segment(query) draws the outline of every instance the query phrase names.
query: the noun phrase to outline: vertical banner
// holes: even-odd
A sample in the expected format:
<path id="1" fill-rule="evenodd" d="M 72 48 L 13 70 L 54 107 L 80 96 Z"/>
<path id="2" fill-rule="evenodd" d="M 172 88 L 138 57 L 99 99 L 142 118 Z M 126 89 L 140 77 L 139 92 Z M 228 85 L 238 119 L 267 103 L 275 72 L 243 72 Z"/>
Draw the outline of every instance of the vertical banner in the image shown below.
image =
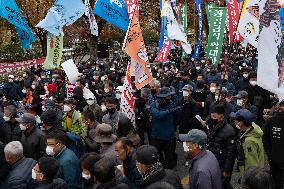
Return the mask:
<path id="1" fill-rule="evenodd" d="M 284 37 L 281 31 L 280 17 L 279 8 L 277 4 L 277 0 L 260 0 L 259 3 L 260 24 L 259 30 L 260 28 L 258 51 L 259 52 L 258 59 L 258 68 L 257 72 L 258 76 L 257 84 L 262 87 L 278 95 L 280 100 L 284 99 Z"/>
<path id="2" fill-rule="evenodd" d="M 209 29 L 209 31 L 212 30 L 210 23 L 210 17 L 212 10 L 212 8 L 216 7 L 215 3 L 210 3 L 206 4 L 205 8 L 206 10 L 207 18 Z M 212 37 L 208 34 L 207 40 L 207 44 L 206 47 L 205 52 L 208 53 L 208 50 L 211 39 L 208 37 Z"/>
<path id="3" fill-rule="evenodd" d="M 284 8 L 282 8 L 280 9 L 280 13 L 281 25 L 282 31 L 284 31 Z"/>
<path id="4" fill-rule="evenodd" d="M 50 33 L 47 34 L 47 56 L 43 66 L 46 69 L 50 69 L 50 70 L 60 66 L 61 61 L 62 57 L 63 43 L 63 32 L 59 35 L 61 36 L 56 36 Z"/>
<path id="5" fill-rule="evenodd" d="M 86 8 L 85 15 L 89 18 L 90 30 L 92 35 L 97 36 L 98 36 L 98 27 L 95 17 L 93 10 L 92 12 L 91 4 L 90 6 L 89 0 L 85 0 L 85 4 Z"/>
<path id="6" fill-rule="evenodd" d="M 137 14 L 139 18 L 139 7 L 138 0 L 125 0 L 127 11 L 127 12 L 129 16 L 130 19 L 133 15 L 133 14 Z"/>
<path id="7" fill-rule="evenodd" d="M 187 34 L 188 19 L 187 16 L 187 3 L 183 3 L 185 4 L 182 4 L 180 11 L 180 20 L 181 24 L 183 27 L 186 34 Z M 186 57 L 186 54 L 183 50 L 182 53 L 182 58 Z"/>
<path id="8" fill-rule="evenodd" d="M 27 23 L 25 18 L 22 14 L 21 11 L 15 1 L 16 0 L 0 0 L 0 16 L 1 16 L 5 19 L 12 24 L 16 26 L 17 31 L 22 47 L 26 49 L 30 49 L 31 44 L 36 40 L 36 38 Z"/>
<path id="9" fill-rule="evenodd" d="M 74 89 L 76 86 L 76 84 L 72 84 L 68 82 L 66 82 L 66 89 L 67 99 L 69 99 L 73 98 L 73 93 Z"/>
<path id="10" fill-rule="evenodd" d="M 126 77 L 124 81 L 123 90 L 121 97 L 120 106 L 120 111 L 126 115 L 131 121 L 133 124 L 134 126 L 135 124 L 135 115 L 134 111 L 135 105 L 135 99 L 133 93 L 132 95 L 133 88 L 132 90 L 131 77 L 131 63 L 129 63 L 127 67 Z"/>
<path id="11" fill-rule="evenodd" d="M 239 6 L 237 0 L 231 0 L 227 2 L 228 18 L 229 37 L 229 43 L 232 44 L 235 40 L 235 42 L 239 42 L 240 36 L 239 32 L 236 31 L 240 14 Z"/>
<path id="12" fill-rule="evenodd" d="M 227 9 L 223 7 L 215 7 L 217 8 L 212 8 L 210 15 L 210 21 L 209 19 L 210 25 L 209 36 L 210 42 L 208 48 L 208 52 L 206 53 L 206 57 L 210 59 L 211 59 L 213 65 L 214 64 L 216 66 L 218 65 L 222 50 L 223 40 L 224 38 L 225 26 L 227 15 Z"/>
<path id="13" fill-rule="evenodd" d="M 202 13 L 201 0 L 195 0 L 195 4 L 198 15 L 198 20 L 199 26 L 198 35 L 197 44 L 195 50 L 195 51 L 192 57 L 195 59 L 199 59 L 200 52 L 201 48 L 201 44 L 202 32 Z"/>

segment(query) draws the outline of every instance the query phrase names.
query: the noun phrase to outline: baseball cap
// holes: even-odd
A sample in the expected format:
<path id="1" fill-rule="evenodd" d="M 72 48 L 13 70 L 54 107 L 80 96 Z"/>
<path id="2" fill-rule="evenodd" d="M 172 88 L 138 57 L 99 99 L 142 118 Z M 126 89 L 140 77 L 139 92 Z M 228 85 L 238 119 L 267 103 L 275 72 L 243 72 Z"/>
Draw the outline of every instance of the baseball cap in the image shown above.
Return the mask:
<path id="1" fill-rule="evenodd" d="M 205 132 L 197 129 L 193 129 L 191 130 L 186 134 L 181 134 L 179 135 L 179 139 L 184 142 L 192 142 L 197 144 L 201 146 L 201 147 L 205 147 L 205 146 L 207 143 L 207 136 Z"/>
<path id="2" fill-rule="evenodd" d="M 16 117 L 16 121 L 18 121 L 20 123 L 32 123 L 36 121 L 36 119 L 34 115 L 30 113 L 24 113 L 21 117 L 17 118 Z"/>
<path id="3" fill-rule="evenodd" d="M 248 96 L 248 93 L 245 91 L 239 91 L 237 95 L 235 96 L 234 97 L 238 99 L 245 98 L 249 97 Z"/>
<path id="4" fill-rule="evenodd" d="M 186 85 L 181 89 L 184 91 L 192 91 L 193 89 L 194 88 L 190 85 Z"/>
<path id="5" fill-rule="evenodd" d="M 55 110 L 54 110 L 51 109 L 46 111 L 42 114 L 41 119 L 41 120 L 43 124 L 52 125 L 56 125 L 56 118 L 57 114 Z"/>
<path id="6" fill-rule="evenodd" d="M 254 121 L 256 117 L 255 115 L 248 110 L 246 109 L 240 109 L 240 110 L 236 112 L 232 112 L 230 115 L 231 118 L 236 119 L 240 118 L 244 119 L 244 121 L 248 124 Z"/>
<path id="7" fill-rule="evenodd" d="M 142 164 L 147 165 L 151 165 L 158 162 L 159 160 L 159 155 L 158 151 L 154 146 L 150 145 L 144 145 L 140 147 L 139 147 L 136 152 L 136 160 Z"/>

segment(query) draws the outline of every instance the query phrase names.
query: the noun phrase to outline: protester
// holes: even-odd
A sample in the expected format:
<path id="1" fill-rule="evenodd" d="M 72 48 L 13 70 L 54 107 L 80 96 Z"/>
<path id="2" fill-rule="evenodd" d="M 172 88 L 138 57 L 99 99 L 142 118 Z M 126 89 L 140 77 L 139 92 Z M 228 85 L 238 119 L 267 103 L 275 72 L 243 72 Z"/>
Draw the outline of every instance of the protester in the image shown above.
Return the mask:
<path id="1" fill-rule="evenodd" d="M 44 133 L 48 134 L 56 130 L 60 130 L 65 131 L 62 127 L 60 121 L 60 125 L 58 125 L 57 120 L 57 113 L 56 111 L 52 109 L 48 109 L 42 114 L 40 119 L 41 119 L 42 124 L 41 129 Z"/>
<path id="2" fill-rule="evenodd" d="M 248 99 L 248 93 L 245 91 L 239 91 L 237 95 L 235 96 L 237 100 L 236 102 L 236 106 L 235 106 L 233 111 L 236 112 L 241 109 L 247 109 L 251 112 L 256 116 L 258 115 L 258 111 L 257 107 L 251 104 L 250 103 Z"/>
<path id="3" fill-rule="evenodd" d="M 241 175 L 252 166 L 264 167 L 264 151 L 262 139 L 263 135 L 263 132 L 259 126 L 252 122 L 255 118 L 254 114 L 249 111 L 250 110 L 244 109 L 242 109 L 235 113 L 231 113 L 230 116 L 235 120 L 235 124 L 238 129 L 243 133 L 240 137 L 240 145 L 238 148 L 238 163 L 241 174 Z"/>
<path id="4" fill-rule="evenodd" d="M 56 178 L 60 178 L 67 182 L 69 187 L 71 189 L 83 188 L 82 187 L 81 172 L 78 159 L 74 152 L 69 149 L 65 146 L 66 138 L 66 134 L 62 131 L 58 130 L 52 132 L 47 135 L 47 141 L 46 154 L 50 156 L 52 156 L 58 161 L 59 165 L 59 170 Z"/>
<path id="5" fill-rule="evenodd" d="M 32 159 L 37 160 L 41 157 L 45 156 L 46 142 L 46 137 L 44 132 L 39 129 L 35 127 L 36 120 L 34 115 L 30 113 L 24 113 L 21 117 L 16 119 L 20 124 L 20 127 L 22 131 L 21 143 L 22 143 L 24 151 L 24 156 Z"/>
<path id="6" fill-rule="evenodd" d="M 268 171 L 263 168 L 257 167 L 251 167 L 246 171 L 242 180 L 242 189 L 274 189 L 274 185 L 270 174 Z"/>
<path id="7" fill-rule="evenodd" d="M 89 111 L 93 112 L 95 116 L 97 121 L 98 121 L 100 124 L 102 119 L 103 113 L 100 106 L 97 103 L 97 101 L 94 95 L 89 93 L 89 94 L 86 95 L 85 98 L 88 105 L 85 106 L 83 110 L 84 112 Z"/>
<path id="8" fill-rule="evenodd" d="M 36 189 L 47 189 L 51 188 L 62 189 L 67 189 L 68 187 L 67 183 L 63 180 L 59 178 L 56 178 L 57 173 L 59 169 L 59 163 L 54 158 L 50 157 L 43 157 L 38 160 L 37 164 L 33 167 L 32 172 L 32 177 L 36 182 L 37 186 Z"/>
<path id="9" fill-rule="evenodd" d="M 265 150 L 268 156 L 272 176 L 275 182 L 275 185 L 276 189 L 279 189 L 284 187 L 283 178 L 282 180 L 284 173 L 284 158 L 282 150 L 280 150 L 284 143 L 283 133 L 284 113 L 284 100 L 282 100 L 279 105 L 279 109 L 277 114 L 267 120 L 264 126 L 264 138 L 263 136 Z"/>
<path id="10" fill-rule="evenodd" d="M 29 185 L 32 181 L 32 168 L 36 165 L 36 161 L 30 158 L 28 158 L 24 157 L 23 150 L 24 150 L 22 144 L 18 141 L 12 141 L 5 146 L 4 151 L 6 160 L 11 166 L 11 167 L 10 171 L 5 180 L 1 186 L 1 189 L 14 188 L 29 188 Z"/>
<path id="11" fill-rule="evenodd" d="M 221 175 L 221 171 L 217 160 L 213 153 L 205 149 L 207 142 L 207 137 L 206 133 L 200 130 L 194 129 L 187 134 L 180 134 L 179 137 L 180 140 L 183 141 L 183 147 L 189 161 L 189 177 L 190 179 L 189 188 L 194 189 L 208 189 L 206 188 L 215 189 L 221 189 L 222 187 Z"/>
<path id="12" fill-rule="evenodd" d="M 121 171 L 123 175 L 124 175 L 126 179 L 125 178 L 126 185 L 127 183 L 129 187 L 134 189 L 138 189 L 140 184 L 142 180 L 142 178 L 138 170 L 137 169 L 135 161 L 136 152 L 133 146 L 133 144 L 129 139 L 125 138 L 120 138 L 115 144 L 115 150 L 120 161 L 121 163 L 122 161 L 122 166 Z"/>
<path id="13" fill-rule="evenodd" d="M 5 149 L 5 144 L 0 141 L 0 186 L 1 186 L 8 175 L 10 170 L 10 165 L 6 162 L 5 158 L 4 147 Z"/>
<path id="14" fill-rule="evenodd" d="M 136 152 L 136 165 L 138 170 L 142 176 L 143 182 L 142 180 L 141 187 L 143 189 L 152 184 L 158 182 L 162 181 L 165 182 L 172 184 L 176 189 L 182 189 L 181 181 L 176 172 L 172 171 L 173 170 L 164 169 L 162 165 L 159 161 L 159 153 L 157 149 L 153 146 L 149 145 L 144 145 L 140 147 L 139 147 Z"/>
<path id="15" fill-rule="evenodd" d="M 125 117 L 121 117 L 121 118 L 118 123 L 117 136 L 119 138 L 123 137 L 127 137 L 132 143 L 135 148 L 138 148 L 140 145 L 141 141 L 139 136 L 135 130 L 133 124 L 129 118 Z"/>

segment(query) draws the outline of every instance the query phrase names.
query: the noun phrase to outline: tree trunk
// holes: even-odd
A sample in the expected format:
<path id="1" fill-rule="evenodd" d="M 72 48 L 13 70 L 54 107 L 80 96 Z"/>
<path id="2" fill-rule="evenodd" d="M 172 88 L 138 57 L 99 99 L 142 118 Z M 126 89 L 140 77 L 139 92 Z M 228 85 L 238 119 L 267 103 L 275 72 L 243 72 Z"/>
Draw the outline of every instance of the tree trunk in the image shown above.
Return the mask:
<path id="1" fill-rule="evenodd" d="M 91 64 L 94 64 L 96 62 L 97 58 L 97 52 L 98 40 L 98 36 L 95 36 L 91 34 L 89 34 L 89 38 L 90 50 L 90 60 Z"/>

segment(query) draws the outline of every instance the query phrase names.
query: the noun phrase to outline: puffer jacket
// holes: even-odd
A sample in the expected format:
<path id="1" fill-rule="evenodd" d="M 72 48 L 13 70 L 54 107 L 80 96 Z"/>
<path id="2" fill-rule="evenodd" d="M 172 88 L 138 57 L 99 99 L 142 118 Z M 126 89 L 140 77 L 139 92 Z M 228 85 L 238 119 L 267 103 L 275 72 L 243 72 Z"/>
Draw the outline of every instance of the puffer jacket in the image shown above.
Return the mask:
<path id="1" fill-rule="evenodd" d="M 239 159 L 238 157 L 239 163 L 239 167 L 241 175 L 252 166 L 263 167 L 265 162 L 264 155 L 264 149 L 262 140 L 263 132 L 259 126 L 254 123 L 252 123 L 252 125 L 245 133 L 241 135 L 240 140 L 241 147 L 239 153 Z"/>
<path id="2" fill-rule="evenodd" d="M 34 189 L 68 189 L 68 187 L 67 183 L 63 180 L 59 178 L 55 179 L 50 182 L 46 182 L 42 183 L 37 187 Z"/>
<path id="3" fill-rule="evenodd" d="M 208 148 L 216 157 L 219 163 L 221 170 L 224 171 L 231 173 L 232 172 L 237 152 L 237 134 L 233 127 L 225 122 L 224 122 L 217 124 L 214 128 L 212 125 L 212 129 L 209 130 L 208 143 Z"/>

